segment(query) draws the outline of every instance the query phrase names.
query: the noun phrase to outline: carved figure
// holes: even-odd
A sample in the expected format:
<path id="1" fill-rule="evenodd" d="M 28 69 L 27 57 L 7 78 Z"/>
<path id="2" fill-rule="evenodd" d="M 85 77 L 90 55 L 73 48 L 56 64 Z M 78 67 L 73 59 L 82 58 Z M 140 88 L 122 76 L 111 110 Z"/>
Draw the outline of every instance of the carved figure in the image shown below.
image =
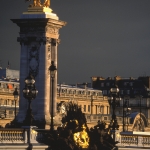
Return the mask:
<path id="1" fill-rule="evenodd" d="M 33 4 L 29 6 L 32 7 L 37 7 L 35 6 L 39 7 L 43 6 L 44 7 L 50 7 L 50 0 L 45 0 L 42 6 L 41 1 L 42 0 L 33 0 Z M 27 1 L 32 1 L 30 0 L 24 0 Z"/>

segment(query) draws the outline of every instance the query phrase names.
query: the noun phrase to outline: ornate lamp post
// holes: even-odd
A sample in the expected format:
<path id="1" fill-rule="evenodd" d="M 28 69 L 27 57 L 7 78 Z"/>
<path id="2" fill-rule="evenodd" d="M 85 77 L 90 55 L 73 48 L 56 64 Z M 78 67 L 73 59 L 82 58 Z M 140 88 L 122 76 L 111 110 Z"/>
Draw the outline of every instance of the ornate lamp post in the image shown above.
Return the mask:
<path id="1" fill-rule="evenodd" d="M 125 132 L 125 114 L 127 110 L 127 101 L 126 99 L 124 103 L 124 97 L 123 99 L 123 132 Z"/>
<path id="2" fill-rule="evenodd" d="M 130 106 L 129 105 L 128 102 L 129 104 L 129 99 L 127 99 L 123 98 L 123 132 L 125 132 L 125 125 L 126 127 L 125 117 L 127 117 L 127 132 L 128 130 L 128 116 L 130 113 L 128 112 L 132 109 L 128 107 Z"/>
<path id="3" fill-rule="evenodd" d="M 55 74 L 57 70 L 55 64 L 54 66 L 54 61 L 51 61 L 51 66 L 49 67 L 51 80 L 51 88 L 52 86 L 51 95 L 52 95 L 51 98 L 52 98 L 51 101 L 51 106 L 52 104 L 51 111 L 51 118 L 50 131 L 53 132 L 54 131 L 54 127 L 53 118 L 54 117 L 53 110 L 54 109 L 53 106 L 54 101 L 53 96 L 54 92 L 53 94 L 54 90 L 54 82 Z"/>
<path id="4" fill-rule="evenodd" d="M 35 82 L 34 78 L 30 73 L 29 75 L 26 79 L 25 77 L 25 88 L 23 90 L 23 94 L 24 98 L 28 100 L 28 107 L 26 116 L 24 121 L 24 125 L 31 126 L 32 124 L 33 118 L 31 106 L 31 100 L 35 99 L 37 95 L 38 92 L 35 87 Z"/>
<path id="5" fill-rule="evenodd" d="M 16 126 L 16 103 L 18 99 L 19 95 L 16 87 L 14 92 L 13 92 L 15 104 L 15 118 L 14 120 L 15 124 L 15 128 Z"/>
<path id="6" fill-rule="evenodd" d="M 140 131 L 143 131 L 141 119 L 141 101 L 143 96 L 141 95 L 139 95 L 140 101 Z"/>
<path id="7" fill-rule="evenodd" d="M 112 105 L 112 119 L 109 126 L 112 130 L 114 132 L 113 137 L 114 141 L 115 139 L 115 130 L 118 130 L 119 126 L 117 120 L 115 112 L 116 106 L 118 106 L 120 102 L 120 98 L 117 98 L 117 96 L 119 92 L 119 88 L 115 85 L 113 85 L 115 86 L 110 89 L 111 97 L 109 97 L 108 101 L 110 105 L 111 107 Z"/>

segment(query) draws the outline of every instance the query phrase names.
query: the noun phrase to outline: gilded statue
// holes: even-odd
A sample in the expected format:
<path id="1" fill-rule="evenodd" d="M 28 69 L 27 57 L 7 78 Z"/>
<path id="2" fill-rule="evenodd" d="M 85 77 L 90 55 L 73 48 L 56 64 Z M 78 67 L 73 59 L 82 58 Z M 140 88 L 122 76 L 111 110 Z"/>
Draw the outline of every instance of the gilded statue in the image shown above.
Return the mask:
<path id="1" fill-rule="evenodd" d="M 43 4 L 41 4 L 41 0 L 33 0 L 33 4 L 29 5 L 31 7 L 50 7 L 50 0 L 45 0 Z M 27 1 L 32 1 L 30 0 L 24 0 Z"/>
<path id="2" fill-rule="evenodd" d="M 75 143 L 83 148 L 88 148 L 89 144 L 89 137 L 87 131 L 86 133 L 86 128 L 84 124 L 82 126 L 82 131 L 80 132 L 74 133 L 74 139 Z"/>

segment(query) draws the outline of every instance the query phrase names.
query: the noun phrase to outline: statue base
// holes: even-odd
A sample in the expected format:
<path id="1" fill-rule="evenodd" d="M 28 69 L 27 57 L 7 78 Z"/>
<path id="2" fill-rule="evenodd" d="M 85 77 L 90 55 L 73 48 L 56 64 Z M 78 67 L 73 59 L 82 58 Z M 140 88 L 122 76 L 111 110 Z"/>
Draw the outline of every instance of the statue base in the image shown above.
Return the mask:
<path id="1" fill-rule="evenodd" d="M 57 15 L 53 13 L 52 14 L 52 9 L 47 7 L 41 7 L 35 6 L 37 7 L 28 7 L 28 11 L 27 12 L 23 12 L 23 14 L 21 16 L 22 19 L 37 18 L 49 18 L 57 20 L 59 19 Z"/>
<path id="2" fill-rule="evenodd" d="M 42 7 L 36 6 L 34 7 L 28 7 L 28 12 L 47 12 L 51 13 L 52 11 L 52 9 L 47 7 Z"/>

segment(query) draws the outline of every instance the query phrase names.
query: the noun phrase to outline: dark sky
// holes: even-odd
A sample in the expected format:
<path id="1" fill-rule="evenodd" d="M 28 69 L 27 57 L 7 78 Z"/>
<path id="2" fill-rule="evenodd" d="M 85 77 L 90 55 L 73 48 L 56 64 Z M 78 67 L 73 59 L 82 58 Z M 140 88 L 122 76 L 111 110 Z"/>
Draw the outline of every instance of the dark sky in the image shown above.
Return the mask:
<path id="1" fill-rule="evenodd" d="M 55 13 L 59 16 L 60 20 L 66 21 L 67 25 L 60 30 L 60 35 L 61 43 L 58 48 L 58 82 L 75 83 L 90 82 L 90 76 L 100 76 L 105 77 L 119 75 L 123 77 L 136 77 L 145 75 L 150 76 L 150 0 L 51 0 L 51 7 Z M 9 59 L 12 69 L 19 69 L 19 61 L 20 45 L 17 41 L 19 28 L 9 20 L 19 18 L 22 12 L 27 11 L 27 6 L 31 3 L 29 2 L 25 3 L 24 0 L 1 0 L 0 9 L 0 58 L 2 67 L 5 68 Z"/>

